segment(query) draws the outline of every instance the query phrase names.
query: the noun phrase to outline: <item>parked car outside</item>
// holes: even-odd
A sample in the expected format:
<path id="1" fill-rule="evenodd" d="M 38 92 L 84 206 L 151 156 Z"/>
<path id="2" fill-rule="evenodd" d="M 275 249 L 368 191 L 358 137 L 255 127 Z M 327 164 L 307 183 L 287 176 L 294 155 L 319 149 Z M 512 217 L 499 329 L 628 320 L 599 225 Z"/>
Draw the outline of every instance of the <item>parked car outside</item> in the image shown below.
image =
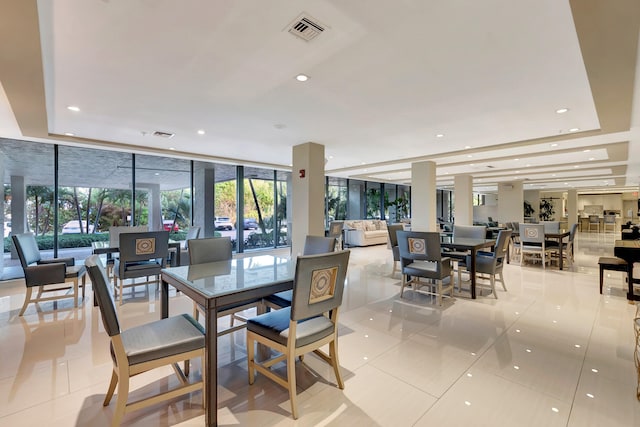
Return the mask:
<path id="1" fill-rule="evenodd" d="M 163 220 L 163 229 L 166 231 L 170 231 L 177 232 L 179 231 L 179 227 L 177 223 L 175 223 L 175 225 L 173 220 Z M 173 226 L 173 230 L 172 228 Z"/>
<path id="2" fill-rule="evenodd" d="M 256 219 L 250 218 L 244 218 L 243 222 L 244 226 L 244 230 L 256 230 L 260 227 Z"/>
<path id="3" fill-rule="evenodd" d="M 229 217 L 215 217 L 214 225 L 216 230 L 231 230 L 233 229 L 233 225 Z"/>
<path id="4" fill-rule="evenodd" d="M 64 225 L 62 229 L 61 234 L 71 234 L 84 232 L 87 233 L 92 233 L 94 230 L 94 226 L 92 225 L 87 226 L 87 221 L 82 221 L 82 231 L 80 228 L 80 221 L 76 220 L 73 220 L 68 222 Z"/>

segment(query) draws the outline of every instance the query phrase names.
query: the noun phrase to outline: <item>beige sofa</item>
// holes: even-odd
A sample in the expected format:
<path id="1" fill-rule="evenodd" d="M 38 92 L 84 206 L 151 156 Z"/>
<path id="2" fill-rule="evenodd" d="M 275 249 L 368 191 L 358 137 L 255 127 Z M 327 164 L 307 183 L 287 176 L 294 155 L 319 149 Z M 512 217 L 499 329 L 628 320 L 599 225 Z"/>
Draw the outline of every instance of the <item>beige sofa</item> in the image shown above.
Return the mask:
<path id="1" fill-rule="evenodd" d="M 352 246 L 365 246 L 381 244 L 386 244 L 388 240 L 387 222 L 380 220 L 347 220 L 344 222 L 345 238 L 345 245 Z"/>

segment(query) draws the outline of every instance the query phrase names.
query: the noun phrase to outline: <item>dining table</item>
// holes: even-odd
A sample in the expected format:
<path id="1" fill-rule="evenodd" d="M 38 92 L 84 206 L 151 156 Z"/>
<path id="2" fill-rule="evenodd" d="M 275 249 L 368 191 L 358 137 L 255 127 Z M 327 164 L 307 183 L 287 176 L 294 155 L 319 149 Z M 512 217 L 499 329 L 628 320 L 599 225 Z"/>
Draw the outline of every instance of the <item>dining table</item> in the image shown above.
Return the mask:
<path id="1" fill-rule="evenodd" d="M 570 236 L 570 230 L 558 230 L 560 231 L 548 232 L 545 231 L 545 241 L 551 241 L 558 244 L 558 257 L 559 259 L 558 264 L 559 270 L 563 270 L 564 262 L 563 251 L 564 253 L 564 244 L 563 246 L 564 239 Z M 519 231 L 512 231 L 512 237 L 519 237 Z M 509 258 L 508 256 L 507 262 L 509 262 Z"/>
<path id="2" fill-rule="evenodd" d="M 635 262 L 640 262 L 640 240 L 624 240 L 616 240 L 614 246 L 614 255 L 619 258 L 624 259 L 627 263 L 627 276 L 628 290 L 627 297 L 628 301 L 640 301 L 640 295 L 634 294 L 634 285 L 640 283 L 640 279 L 634 278 L 633 271 L 633 266 Z"/>
<path id="3" fill-rule="evenodd" d="M 161 275 L 161 318 L 169 317 L 169 284 L 204 308 L 206 312 L 205 329 L 205 348 L 204 373 L 206 380 L 205 389 L 206 403 L 206 426 L 217 426 L 217 313 L 228 307 L 250 302 L 283 291 L 292 289 L 293 285 L 296 261 L 288 257 L 269 255 L 252 255 L 231 260 L 162 269 Z"/>
<path id="4" fill-rule="evenodd" d="M 445 248 L 457 251 L 461 251 L 468 252 L 470 256 L 470 263 L 469 270 L 471 285 L 471 298 L 476 300 L 476 255 L 479 250 L 495 246 L 496 240 L 494 239 L 486 239 L 464 238 L 456 237 L 452 235 L 441 235 L 441 248 Z M 445 251 L 442 255 L 446 255 Z"/>

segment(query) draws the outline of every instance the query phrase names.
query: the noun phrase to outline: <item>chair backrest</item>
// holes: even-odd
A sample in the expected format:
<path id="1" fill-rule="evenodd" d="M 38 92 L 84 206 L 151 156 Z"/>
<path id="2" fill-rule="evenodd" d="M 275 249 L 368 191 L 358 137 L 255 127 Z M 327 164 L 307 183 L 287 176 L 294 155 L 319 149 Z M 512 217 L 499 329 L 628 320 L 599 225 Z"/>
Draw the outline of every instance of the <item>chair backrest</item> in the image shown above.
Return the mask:
<path id="1" fill-rule="evenodd" d="M 574 241 L 577 230 L 579 224 L 578 223 L 574 223 L 571 227 L 570 232 L 569 239 L 570 243 Z"/>
<path id="2" fill-rule="evenodd" d="M 197 239 L 199 236 L 201 227 L 197 226 L 191 226 L 189 229 L 185 238 L 184 247 L 184 249 L 188 249 L 189 241 L 190 240 Z"/>
<path id="3" fill-rule="evenodd" d="M 142 226 L 132 226 L 134 227 L 126 226 L 113 226 L 109 228 L 109 237 L 110 247 L 117 248 L 119 244 L 119 235 L 123 233 L 127 233 L 148 232 L 148 225 Z"/>
<path id="4" fill-rule="evenodd" d="M 188 247 L 189 253 L 189 265 L 202 264 L 212 262 L 229 260 L 232 259 L 232 245 L 230 237 L 211 237 L 209 238 L 197 239 L 191 240 Z"/>
<path id="5" fill-rule="evenodd" d="M 344 221 L 331 221 L 330 226 L 329 224 L 328 236 L 331 237 L 337 238 L 341 236 L 344 225 Z"/>
<path id="6" fill-rule="evenodd" d="M 458 225 L 454 225 L 453 230 L 453 238 L 462 238 L 485 239 L 486 237 L 486 226 L 478 226 Z"/>
<path id="7" fill-rule="evenodd" d="M 599 223 L 600 219 L 599 215 L 589 215 L 589 223 Z"/>
<path id="8" fill-rule="evenodd" d="M 616 216 L 614 215 L 604 215 L 603 220 L 604 223 L 609 224 L 615 224 L 616 220 Z"/>
<path id="9" fill-rule="evenodd" d="M 520 240 L 522 244 L 531 243 L 545 243 L 544 224 L 539 224 L 519 223 L 519 230 Z"/>
<path id="10" fill-rule="evenodd" d="M 41 260 L 41 256 L 35 237 L 32 233 L 24 233 L 22 234 L 18 234 L 12 235 L 12 239 L 20 260 L 22 267 L 25 268 L 34 263 L 36 263 Z"/>
<path id="11" fill-rule="evenodd" d="M 402 231 L 405 229 L 404 228 L 403 224 L 390 224 L 387 229 L 389 235 L 390 245 L 393 247 L 398 246 L 398 242 L 397 233 L 398 231 Z"/>
<path id="12" fill-rule="evenodd" d="M 513 231 L 511 230 L 500 230 L 497 237 L 494 253 L 494 256 L 499 260 L 506 257 L 508 250 L 509 242 L 511 238 Z"/>
<path id="13" fill-rule="evenodd" d="M 436 232 L 400 231 L 396 233 L 398 239 L 398 243 L 401 261 L 403 266 L 410 263 L 415 260 L 431 261 L 438 262 L 442 260 L 440 244 L 440 234 Z"/>
<path id="14" fill-rule="evenodd" d="M 335 251 L 336 241 L 336 237 L 313 236 L 307 235 L 305 241 L 303 255 L 312 255 L 323 254 Z"/>
<path id="15" fill-rule="evenodd" d="M 560 227 L 560 222 L 558 221 L 542 221 L 541 224 L 543 224 L 545 233 L 559 233 Z"/>
<path id="16" fill-rule="evenodd" d="M 300 256 L 297 258 L 290 319 L 296 321 L 316 316 L 341 306 L 350 252 L 349 250 L 324 254 Z"/>
<path id="17" fill-rule="evenodd" d="M 85 259 L 86 269 L 92 284 L 93 292 L 99 306 L 105 330 L 110 337 L 120 334 L 120 327 L 115 304 L 113 297 L 113 291 L 111 287 L 111 283 L 107 276 L 101 261 L 98 255 L 92 255 Z"/>
<path id="18" fill-rule="evenodd" d="M 121 233 L 119 236 L 119 245 L 120 261 L 121 265 L 129 262 L 142 261 L 161 258 L 166 260 L 168 253 L 168 249 L 169 231 L 151 231 L 153 232 Z"/>

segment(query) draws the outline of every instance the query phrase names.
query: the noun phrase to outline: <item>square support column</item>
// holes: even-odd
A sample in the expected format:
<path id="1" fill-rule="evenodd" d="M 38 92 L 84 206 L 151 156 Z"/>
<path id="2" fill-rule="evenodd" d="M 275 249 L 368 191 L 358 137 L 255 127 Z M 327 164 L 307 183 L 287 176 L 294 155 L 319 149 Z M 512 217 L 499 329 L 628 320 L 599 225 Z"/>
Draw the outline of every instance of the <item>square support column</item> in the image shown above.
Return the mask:
<path id="1" fill-rule="evenodd" d="M 310 142 L 293 147 L 292 188 L 292 257 L 303 253 L 305 239 L 307 235 L 324 236 L 324 207 L 325 191 L 324 166 L 325 162 L 324 145 Z"/>
<path id="2" fill-rule="evenodd" d="M 473 225 L 473 176 L 466 174 L 455 176 L 454 182 L 455 210 L 455 224 L 460 225 Z"/>
<path id="3" fill-rule="evenodd" d="M 411 229 L 415 231 L 437 231 L 438 227 L 437 222 L 437 199 L 436 176 L 436 163 L 432 161 L 426 161 L 412 164 L 411 174 L 412 178 L 411 201 Z"/>

